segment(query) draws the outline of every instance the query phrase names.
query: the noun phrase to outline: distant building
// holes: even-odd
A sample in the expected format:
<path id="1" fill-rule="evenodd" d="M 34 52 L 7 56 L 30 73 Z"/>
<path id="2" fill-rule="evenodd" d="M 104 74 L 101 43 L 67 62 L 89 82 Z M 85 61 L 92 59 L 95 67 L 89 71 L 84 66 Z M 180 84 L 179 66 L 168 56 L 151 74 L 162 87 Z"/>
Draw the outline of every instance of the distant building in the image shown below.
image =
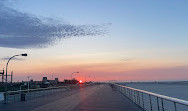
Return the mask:
<path id="1" fill-rule="evenodd" d="M 64 83 L 65 84 L 77 84 L 79 81 L 74 78 L 71 80 L 66 80 L 65 78 Z"/>
<path id="2" fill-rule="evenodd" d="M 59 83 L 59 79 L 57 78 L 54 79 L 56 80 L 48 80 L 47 77 L 43 77 L 43 81 L 42 79 L 43 84 L 49 84 L 54 85 Z"/>
<path id="3" fill-rule="evenodd" d="M 47 77 L 43 77 L 42 81 L 43 83 L 48 82 L 47 79 Z"/>
<path id="4" fill-rule="evenodd" d="M 58 82 L 59 81 L 58 78 L 54 78 L 56 79 L 54 80 Z"/>

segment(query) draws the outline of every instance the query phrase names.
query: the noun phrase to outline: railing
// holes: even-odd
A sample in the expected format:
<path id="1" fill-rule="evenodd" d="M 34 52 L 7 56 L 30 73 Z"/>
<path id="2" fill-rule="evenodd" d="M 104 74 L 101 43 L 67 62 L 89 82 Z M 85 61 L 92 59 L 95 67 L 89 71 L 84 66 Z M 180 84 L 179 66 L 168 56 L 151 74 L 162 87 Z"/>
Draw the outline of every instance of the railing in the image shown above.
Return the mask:
<path id="1" fill-rule="evenodd" d="M 22 101 L 22 96 L 24 96 L 24 101 L 28 99 L 30 99 L 43 96 L 57 93 L 58 92 L 65 91 L 67 89 L 71 89 L 77 87 L 74 85 L 71 85 L 67 86 L 54 87 L 42 88 L 32 89 L 26 90 L 10 91 L 4 92 L 0 94 L 4 95 L 4 100 L 2 100 L 2 103 L 9 103 L 18 101 Z"/>
<path id="2" fill-rule="evenodd" d="M 188 101 L 175 98 L 162 95 L 146 91 L 129 87 L 121 85 L 115 84 L 114 85 L 117 89 L 118 90 L 127 97 L 141 107 L 145 110 L 148 111 L 188 111 Z"/>

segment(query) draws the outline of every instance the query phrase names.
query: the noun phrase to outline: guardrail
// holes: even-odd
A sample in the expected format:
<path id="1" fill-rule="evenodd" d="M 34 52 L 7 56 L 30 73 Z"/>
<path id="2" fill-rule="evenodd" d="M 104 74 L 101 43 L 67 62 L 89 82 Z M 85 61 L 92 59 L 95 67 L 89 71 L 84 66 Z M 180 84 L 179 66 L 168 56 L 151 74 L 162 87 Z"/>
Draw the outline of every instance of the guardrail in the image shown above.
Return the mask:
<path id="1" fill-rule="evenodd" d="M 19 101 L 25 101 L 25 100 L 34 98 L 43 96 L 58 93 L 56 92 L 66 91 L 64 90 L 69 89 L 75 88 L 78 86 L 76 85 L 70 85 L 68 86 L 62 86 L 56 87 L 40 88 L 34 89 L 24 90 L 12 91 L 2 92 L 1 94 L 1 98 L 4 98 L 1 101 L 3 102 L 1 103 L 5 103 L 3 104 Z"/>
<path id="2" fill-rule="evenodd" d="M 162 95 L 146 91 L 129 87 L 121 85 L 115 84 L 113 85 L 116 86 L 117 90 L 118 90 L 123 94 L 126 96 L 131 100 L 144 109 L 144 110 L 149 111 L 188 111 L 188 101 L 175 98 Z"/>

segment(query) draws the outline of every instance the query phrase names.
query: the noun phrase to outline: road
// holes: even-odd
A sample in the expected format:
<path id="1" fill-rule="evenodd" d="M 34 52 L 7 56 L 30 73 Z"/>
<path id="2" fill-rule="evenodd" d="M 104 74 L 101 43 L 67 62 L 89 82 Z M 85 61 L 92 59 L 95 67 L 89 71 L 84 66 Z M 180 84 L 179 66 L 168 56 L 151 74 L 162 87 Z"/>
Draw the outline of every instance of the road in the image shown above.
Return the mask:
<path id="1" fill-rule="evenodd" d="M 30 100 L 24 102 L 20 102 L 7 104 L 0 105 L 0 110 L 3 111 L 144 111 L 127 98 L 117 91 L 112 90 L 109 85 L 98 85 L 96 86 L 92 86 L 85 88 L 76 89 L 62 92 L 54 95 L 46 96 Z"/>

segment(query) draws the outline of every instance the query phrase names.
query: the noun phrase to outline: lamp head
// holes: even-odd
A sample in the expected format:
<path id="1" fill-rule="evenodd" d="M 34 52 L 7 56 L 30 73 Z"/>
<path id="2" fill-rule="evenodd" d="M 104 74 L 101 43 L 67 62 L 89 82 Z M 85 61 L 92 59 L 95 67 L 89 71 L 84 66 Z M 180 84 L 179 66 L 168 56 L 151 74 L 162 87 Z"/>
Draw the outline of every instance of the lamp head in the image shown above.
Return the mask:
<path id="1" fill-rule="evenodd" d="M 27 56 L 27 53 L 23 54 L 20 55 L 22 56 Z"/>

